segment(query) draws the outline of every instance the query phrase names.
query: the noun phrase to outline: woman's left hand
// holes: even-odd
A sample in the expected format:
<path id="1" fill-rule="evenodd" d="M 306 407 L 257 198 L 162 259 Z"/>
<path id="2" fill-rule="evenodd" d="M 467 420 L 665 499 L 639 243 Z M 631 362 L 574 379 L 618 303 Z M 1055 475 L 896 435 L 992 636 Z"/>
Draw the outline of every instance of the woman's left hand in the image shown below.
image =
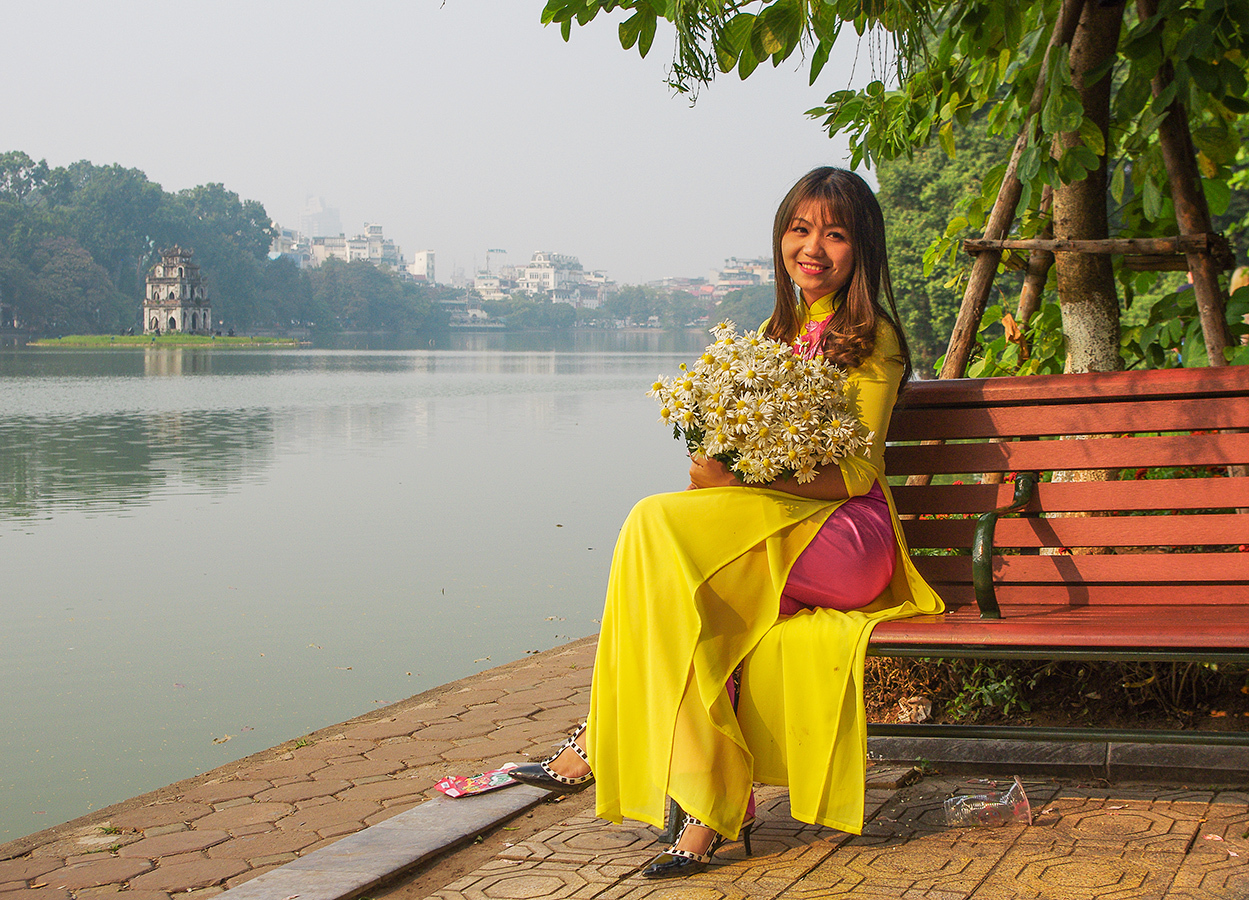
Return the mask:
<path id="1" fill-rule="evenodd" d="M 695 489 L 730 486 L 743 486 L 743 482 L 723 463 L 717 460 L 696 455 L 691 457 L 691 464 L 689 472 L 690 482 L 689 489 Z"/>

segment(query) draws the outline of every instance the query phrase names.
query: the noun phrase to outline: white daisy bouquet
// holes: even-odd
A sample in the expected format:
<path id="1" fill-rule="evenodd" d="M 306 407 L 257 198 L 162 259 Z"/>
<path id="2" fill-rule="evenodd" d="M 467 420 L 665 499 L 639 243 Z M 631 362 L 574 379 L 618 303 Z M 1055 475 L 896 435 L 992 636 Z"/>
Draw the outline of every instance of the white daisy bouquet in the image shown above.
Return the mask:
<path id="1" fill-rule="evenodd" d="M 822 358 L 804 359 L 789 345 L 754 333 L 738 334 L 734 322 L 722 322 L 710 331 L 716 338 L 692 366 L 680 365 L 680 374 L 669 380 L 660 375 L 648 393 L 661 403 L 660 421 L 674 426 L 674 437 L 684 439 L 690 452 L 723 461 L 744 483 L 758 484 L 792 476 L 801 484 L 814 480 L 817 468 L 861 451 L 872 440 L 848 405 L 845 372 Z"/>

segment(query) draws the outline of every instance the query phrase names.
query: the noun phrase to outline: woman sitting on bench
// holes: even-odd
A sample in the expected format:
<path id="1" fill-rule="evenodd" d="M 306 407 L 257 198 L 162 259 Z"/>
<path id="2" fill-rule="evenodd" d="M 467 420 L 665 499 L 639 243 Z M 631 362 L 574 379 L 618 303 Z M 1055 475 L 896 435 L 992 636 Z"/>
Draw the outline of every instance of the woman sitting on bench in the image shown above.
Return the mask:
<path id="1" fill-rule="evenodd" d="M 820 469 L 814 481 L 778 480 L 763 486 L 746 486 L 719 461 L 694 457 L 687 491 L 642 499 L 627 518 L 615 549 L 597 654 L 588 722 L 549 760 L 511 770 L 513 779 L 567 793 L 597 782 L 596 813 L 617 823 L 627 816 L 662 827 L 667 796 L 688 813 L 678 840 L 642 873 L 654 879 L 701 872 L 719 845 L 743 831 L 749 848 L 754 782 L 789 784 L 794 817 L 856 833 L 862 829 L 866 741 L 861 684 L 865 651 L 872 625 L 889 618 L 942 611 L 942 602 L 911 566 L 883 472 L 883 451 L 892 408 L 911 368 L 889 281 L 883 219 L 877 200 L 861 177 L 844 170 L 823 167 L 807 174 L 789 191 L 775 216 L 773 243 L 778 299 L 763 333 L 794 346 L 808 359 L 819 354 L 848 370 L 850 401 L 873 438 L 863 454 Z M 742 703 L 736 712 L 732 674 L 743 662 Z"/>

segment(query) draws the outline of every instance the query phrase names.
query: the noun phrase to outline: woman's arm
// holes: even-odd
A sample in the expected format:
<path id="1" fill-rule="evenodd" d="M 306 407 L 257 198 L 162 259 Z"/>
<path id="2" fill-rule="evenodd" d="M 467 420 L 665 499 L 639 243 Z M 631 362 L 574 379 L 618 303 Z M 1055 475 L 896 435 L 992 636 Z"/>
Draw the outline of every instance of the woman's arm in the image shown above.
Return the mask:
<path id="1" fill-rule="evenodd" d="M 846 499 L 849 495 L 840 467 L 828 466 L 819 470 L 814 481 L 802 484 L 791 478 L 777 480 L 761 486 L 810 499 L 831 500 Z M 743 482 L 720 461 L 695 455 L 691 458 L 690 475 L 690 489 L 730 486 L 743 486 Z"/>

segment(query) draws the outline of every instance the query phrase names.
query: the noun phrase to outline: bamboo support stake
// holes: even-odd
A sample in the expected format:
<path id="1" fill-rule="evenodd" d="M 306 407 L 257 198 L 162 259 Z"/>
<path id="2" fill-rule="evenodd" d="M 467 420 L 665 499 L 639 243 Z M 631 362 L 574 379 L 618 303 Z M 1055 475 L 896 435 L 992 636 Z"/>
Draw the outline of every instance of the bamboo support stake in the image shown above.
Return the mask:
<path id="1" fill-rule="evenodd" d="M 1200 178 L 1184 103 L 1177 98 L 1169 105 L 1166 117 L 1159 127 L 1159 139 L 1181 236 L 1212 232 L 1211 220 Z M 1230 336 L 1225 319 L 1225 303 L 1218 281 L 1218 267 L 1210 252 L 1195 252 L 1190 250 L 1186 254 L 1192 280 L 1210 366 L 1226 366 L 1225 351 L 1230 346 Z M 1165 60 L 1152 80 L 1152 93 L 1157 98 L 1169 87 L 1173 79 L 1173 66 Z M 1137 0 L 1137 10 L 1142 19 L 1152 19 L 1157 13 L 1157 0 Z"/>
<path id="2" fill-rule="evenodd" d="M 1019 326 L 1026 334 L 1029 320 L 1039 307 L 1042 293 L 1054 260 L 1054 252 L 1042 249 L 1033 249 L 1030 254 L 1024 282 L 1021 291 L 1016 313 L 1016 320 Z M 1042 240 L 1052 239 L 1053 231 L 1052 219 L 1050 215 L 1053 199 L 1053 188 L 1047 184 L 1043 190 L 1039 213 L 1048 219 L 1042 233 Z"/>
<path id="3" fill-rule="evenodd" d="M 1018 177 L 1018 166 L 1032 130 L 1031 125 L 1043 105 L 1049 61 L 1056 47 L 1071 44 L 1085 0 L 1063 0 L 1058 20 L 1051 34 L 1027 113 L 1004 174 L 1002 184 L 985 228 L 985 240 L 1001 240 L 1010 232 L 1022 191 L 1022 185 Z M 1000 249 L 976 255 L 939 377 L 943 379 L 963 377 L 1001 256 Z"/>

